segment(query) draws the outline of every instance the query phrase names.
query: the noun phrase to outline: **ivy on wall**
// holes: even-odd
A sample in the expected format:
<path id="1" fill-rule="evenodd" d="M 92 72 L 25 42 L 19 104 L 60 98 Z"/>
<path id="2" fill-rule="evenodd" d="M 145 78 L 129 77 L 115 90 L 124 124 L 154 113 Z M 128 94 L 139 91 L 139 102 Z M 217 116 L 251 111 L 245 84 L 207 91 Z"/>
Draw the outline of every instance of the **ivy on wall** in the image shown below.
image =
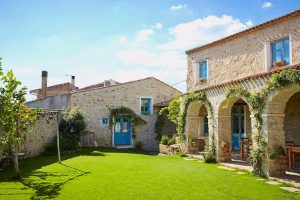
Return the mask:
<path id="1" fill-rule="evenodd" d="M 133 111 L 130 109 L 126 107 L 120 107 L 118 108 L 110 109 L 109 121 L 109 125 L 110 129 L 111 129 L 114 123 L 114 119 L 117 117 L 129 117 L 131 118 L 132 128 L 132 137 L 135 138 L 136 136 L 135 131 L 135 127 L 137 127 L 146 124 L 146 121 L 139 116 Z"/>
<path id="2" fill-rule="evenodd" d="M 266 107 L 267 99 L 271 92 L 287 87 L 291 85 L 300 85 L 300 69 L 286 69 L 277 74 L 273 74 L 272 78 L 264 87 L 257 91 L 251 92 L 241 88 L 230 88 L 226 93 L 226 98 L 228 99 L 233 96 L 238 97 L 242 97 L 248 104 L 252 114 L 255 120 L 254 123 L 254 129 L 252 133 L 252 143 L 253 143 L 250 154 L 251 163 L 253 167 L 253 173 L 260 176 L 265 177 L 267 176 L 267 172 L 265 166 L 265 162 L 267 158 L 267 146 L 265 138 L 263 136 L 262 130 L 263 120 L 262 115 Z"/>
<path id="3" fill-rule="evenodd" d="M 186 122 L 187 111 L 189 104 L 193 102 L 197 102 L 202 104 L 205 105 L 208 110 L 208 114 L 211 118 L 213 120 L 210 120 L 209 125 L 209 143 L 207 147 L 206 148 L 205 161 L 208 162 L 216 162 L 216 150 L 214 134 L 214 129 L 215 127 L 213 122 L 214 120 L 214 115 L 213 111 L 212 106 L 204 92 L 199 92 L 197 93 L 191 93 L 182 97 L 178 97 L 171 101 L 168 107 L 164 108 L 160 111 L 160 115 L 163 112 L 167 112 L 167 117 L 168 115 L 169 120 L 176 124 L 176 126 L 177 132 L 183 142 L 186 138 L 184 134 L 184 133 Z"/>
<path id="4" fill-rule="evenodd" d="M 157 115 L 157 119 L 155 124 L 154 131 L 156 133 L 156 137 L 155 139 L 159 141 L 161 140 L 163 127 L 165 123 L 165 121 L 163 113 L 158 113 Z"/>

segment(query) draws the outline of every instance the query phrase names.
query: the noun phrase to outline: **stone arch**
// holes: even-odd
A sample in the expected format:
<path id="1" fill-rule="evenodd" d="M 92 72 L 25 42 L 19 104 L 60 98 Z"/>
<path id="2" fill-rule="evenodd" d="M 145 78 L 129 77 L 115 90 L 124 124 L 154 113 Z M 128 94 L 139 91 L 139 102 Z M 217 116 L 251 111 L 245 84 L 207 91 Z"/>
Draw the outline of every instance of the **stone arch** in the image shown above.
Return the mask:
<path id="1" fill-rule="evenodd" d="M 270 93 L 267 99 L 266 104 L 263 115 L 263 129 L 267 142 L 267 151 L 268 155 L 274 153 L 279 146 L 285 147 L 286 143 L 286 129 L 288 125 L 288 121 L 286 119 L 286 114 L 288 107 L 286 106 L 293 103 L 291 101 L 295 95 L 300 95 L 300 85 L 292 85 L 279 90 L 276 90 Z M 269 175 L 280 175 L 284 173 L 284 172 L 279 165 L 277 161 L 268 160 L 268 167 Z M 298 109 L 299 106 L 295 108 Z M 285 124 L 287 125 L 285 128 Z"/>
<path id="2" fill-rule="evenodd" d="M 208 124 L 214 123 L 210 120 L 213 120 L 210 115 L 211 115 L 210 107 L 207 105 L 203 103 L 197 102 L 190 102 L 187 108 L 185 131 L 186 138 L 188 142 L 188 152 L 191 153 L 197 153 L 204 150 L 204 146 L 209 142 Z M 207 132 L 206 134 L 205 127 L 207 125 Z"/>
<path id="3" fill-rule="evenodd" d="M 232 149 L 233 151 L 232 144 L 233 139 L 232 132 L 232 114 L 233 108 L 237 106 L 238 105 L 242 108 L 243 112 L 240 118 L 243 118 L 243 129 L 244 127 L 243 137 L 248 137 L 250 141 L 251 139 L 252 125 L 251 114 L 252 112 L 248 102 L 247 101 L 244 97 L 233 96 L 226 99 L 227 98 L 224 99 L 218 104 L 217 109 L 216 121 L 217 127 L 216 131 L 217 133 L 217 154 L 218 160 L 223 161 L 227 161 L 231 160 L 232 156 Z M 225 153 L 222 148 L 221 145 L 222 141 L 226 141 L 229 145 L 230 149 L 229 153 Z M 238 153 L 236 153 L 236 156 L 238 156 L 238 160 L 240 158 Z"/>

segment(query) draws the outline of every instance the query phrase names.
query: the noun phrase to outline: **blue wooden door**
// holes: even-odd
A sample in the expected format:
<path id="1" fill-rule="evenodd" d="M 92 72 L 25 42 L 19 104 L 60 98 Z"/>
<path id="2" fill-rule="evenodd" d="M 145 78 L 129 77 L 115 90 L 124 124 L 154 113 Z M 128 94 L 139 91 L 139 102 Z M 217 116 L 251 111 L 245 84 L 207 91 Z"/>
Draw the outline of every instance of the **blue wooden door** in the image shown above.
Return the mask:
<path id="1" fill-rule="evenodd" d="M 242 105 L 238 105 L 240 106 L 233 106 L 232 111 L 231 121 L 232 125 L 232 149 L 235 150 L 240 150 L 240 145 L 241 137 L 243 136 L 244 132 L 244 106 Z"/>
<path id="2" fill-rule="evenodd" d="M 131 145 L 131 119 L 128 117 L 116 117 L 114 125 L 114 145 Z"/>

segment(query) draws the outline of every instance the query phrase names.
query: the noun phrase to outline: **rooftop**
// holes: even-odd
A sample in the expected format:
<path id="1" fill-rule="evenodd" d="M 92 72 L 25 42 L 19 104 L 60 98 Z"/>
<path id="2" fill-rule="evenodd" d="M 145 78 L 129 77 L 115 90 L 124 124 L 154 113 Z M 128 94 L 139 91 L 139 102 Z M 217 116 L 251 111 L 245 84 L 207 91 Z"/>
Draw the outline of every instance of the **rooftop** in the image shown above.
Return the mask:
<path id="1" fill-rule="evenodd" d="M 239 32 L 221 39 L 215 41 L 204 45 L 199 47 L 193 48 L 189 50 L 186 51 L 187 56 L 188 55 L 197 51 L 206 49 L 223 43 L 233 40 L 237 38 L 251 33 L 273 25 L 290 19 L 297 16 L 300 16 L 300 9 L 299 9 L 285 15 L 278 17 L 253 27 Z"/>

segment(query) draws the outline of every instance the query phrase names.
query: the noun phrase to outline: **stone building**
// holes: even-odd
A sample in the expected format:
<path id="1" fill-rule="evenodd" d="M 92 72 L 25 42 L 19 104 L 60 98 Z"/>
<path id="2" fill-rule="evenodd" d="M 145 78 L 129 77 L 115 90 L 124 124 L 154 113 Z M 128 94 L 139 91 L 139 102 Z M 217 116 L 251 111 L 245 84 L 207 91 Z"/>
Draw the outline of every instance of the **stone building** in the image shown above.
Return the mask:
<path id="1" fill-rule="evenodd" d="M 174 88 L 153 77 L 143 79 L 104 87 L 85 88 L 71 92 L 70 103 L 70 107 L 79 107 L 86 113 L 89 119 L 89 129 L 92 132 L 83 139 L 83 144 L 87 146 L 99 146 L 125 148 L 133 148 L 136 141 L 142 142 L 143 149 L 147 151 L 157 151 L 159 141 L 155 139 L 156 135 L 154 131 L 155 124 L 157 117 L 156 108 L 154 105 L 173 98 L 180 94 L 180 92 Z M 111 130 L 108 123 L 110 111 L 111 109 L 120 107 L 126 107 L 132 110 L 146 121 L 146 125 L 136 128 L 136 139 L 132 138 L 132 125 L 129 118 L 117 117 Z M 124 138 L 119 137 L 123 134 L 128 135 Z"/>
<path id="2" fill-rule="evenodd" d="M 147 151 L 157 151 L 159 142 L 156 138 L 156 135 L 154 130 L 158 112 L 161 107 L 160 103 L 171 99 L 181 94 L 178 90 L 155 78 L 151 77 L 130 82 L 122 83 L 112 80 L 108 80 L 98 84 L 92 85 L 79 89 L 75 87 L 74 82 L 68 83 L 72 85 L 72 90 L 61 90 L 61 92 L 53 93 L 49 94 L 49 90 L 54 87 L 47 87 L 47 80 L 44 75 L 49 73 L 42 71 L 42 88 L 33 91 L 46 91 L 43 96 L 37 95 L 37 99 L 26 103 L 28 106 L 34 108 L 64 110 L 67 108 L 78 107 L 86 113 L 89 120 L 88 129 L 89 133 L 82 138 L 82 145 L 86 147 L 102 146 L 106 147 L 129 148 L 134 148 L 137 141 L 142 142 L 142 148 Z M 110 109 L 124 107 L 130 109 L 146 121 L 146 125 L 135 128 L 136 138 L 132 138 L 133 125 L 130 119 L 121 116 L 116 118 L 112 126 L 109 126 L 109 121 Z M 169 135 L 176 132 L 174 126 L 167 121 L 166 122 L 164 131 Z"/>
<path id="3" fill-rule="evenodd" d="M 214 124 L 214 131 L 217 149 L 217 156 L 220 161 L 230 160 L 235 153 L 239 153 L 241 149 L 241 142 L 252 140 L 251 136 L 254 129 L 253 124 L 255 119 L 247 101 L 248 100 L 241 96 L 230 97 L 228 100 L 225 95 L 229 88 L 236 87 L 252 91 L 258 91 L 268 83 L 273 75 L 285 69 L 296 68 L 300 68 L 300 9 L 293 12 L 251 28 L 199 47 L 186 51 L 188 67 L 187 82 L 187 87 L 188 93 L 204 92 L 212 106 L 213 118 L 207 114 L 208 107 L 200 103 L 193 102 L 188 105 L 187 112 L 185 132 L 188 139 L 190 152 L 192 151 L 191 138 L 197 138 L 208 143 L 208 123 Z M 267 98 L 267 103 L 262 115 L 264 136 L 267 142 L 267 151 L 269 156 L 279 146 L 285 147 L 287 143 L 300 146 L 300 86 L 294 85 L 277 90 L 272 91 Z M 276 173 L 277 167 L 275 162 L 268 161 L 268 170 L 270 174 Z M 221 145 L 222 141 L 230 145 L 230 153 L 223 152 Z M 198 148 L 204 149 L 200 144 Z"/>

